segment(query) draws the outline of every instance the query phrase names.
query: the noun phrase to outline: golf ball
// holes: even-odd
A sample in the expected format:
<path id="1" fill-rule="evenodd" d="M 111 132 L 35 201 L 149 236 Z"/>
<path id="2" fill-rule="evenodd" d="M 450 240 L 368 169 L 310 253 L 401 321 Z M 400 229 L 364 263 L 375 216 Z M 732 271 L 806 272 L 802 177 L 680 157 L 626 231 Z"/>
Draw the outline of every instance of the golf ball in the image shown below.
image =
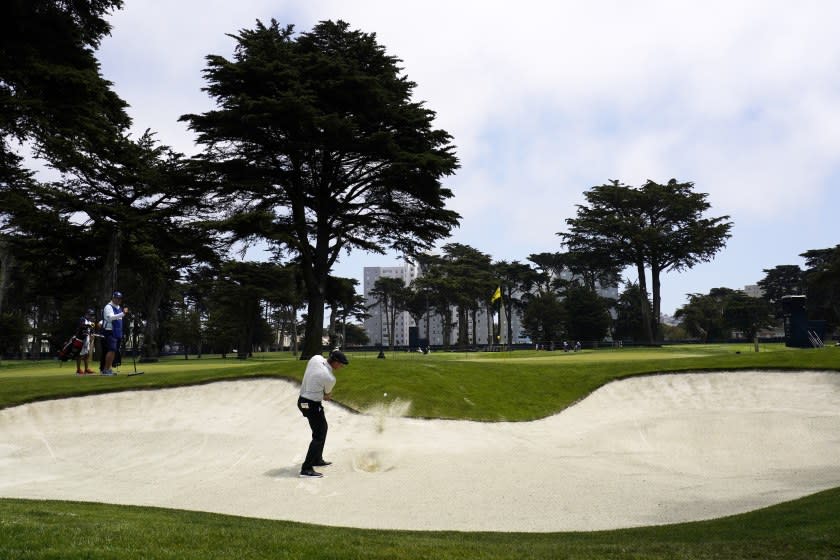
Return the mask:
<path id="1" fill-rule="evenodd" d="M 386 397 L 387 397 L 387 392 L 383 393 L 383 396 Z"/>

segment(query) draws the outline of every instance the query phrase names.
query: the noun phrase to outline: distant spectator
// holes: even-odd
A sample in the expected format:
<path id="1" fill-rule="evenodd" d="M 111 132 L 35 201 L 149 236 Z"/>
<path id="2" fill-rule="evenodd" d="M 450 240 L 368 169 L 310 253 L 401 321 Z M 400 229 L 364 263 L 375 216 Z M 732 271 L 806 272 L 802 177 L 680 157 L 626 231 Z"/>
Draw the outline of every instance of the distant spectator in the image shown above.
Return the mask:
<path id="1" fill-rule="evenodd" d="M 95 313 L 96 312 L 90 307 L 80 319 L 76 330 L 75 337 L 82 342 L 82 347 L 80 352 L 76 359 L 77 367 L 76 375 L 94 374 L 94 371 L 89 368 L 89 358 L 92 347 L 92 343 Z M 84 364 L 84 369 L 82 369 L 82 361 Z"/>
<path id="2" fill-rule="evenodd" d="M 103 338 L 102 347 L 104 355 L 104 362 L 101 368 L 101 375 L 115 375 L 112 369 L 118 352 L 123 333 L 123 319 L 129 311 L 127 307 L 123 308 L 120 306 L 124 295 L 119 291 L 114 291 L 112 295 L 112 299 L 109 303 L 105 305 L 103 312 Z"/>

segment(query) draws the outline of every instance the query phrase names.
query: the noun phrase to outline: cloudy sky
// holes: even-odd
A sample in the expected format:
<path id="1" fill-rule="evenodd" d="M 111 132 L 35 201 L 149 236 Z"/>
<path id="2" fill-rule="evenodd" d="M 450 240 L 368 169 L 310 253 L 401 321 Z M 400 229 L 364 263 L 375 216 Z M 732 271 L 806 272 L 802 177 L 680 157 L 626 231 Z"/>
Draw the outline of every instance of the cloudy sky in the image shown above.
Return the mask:
<path id="1" fill-rule="evenodd" d="M 763 270 L 782 264 L 801 264 L 800 252 L 840 244 L 840 44 L 835 23 L 840 20 L 840 3 L 832 1 L 643 1 L 431 0 L 412 2 L 377 0 L 126 0 L 124 9 L 112 15 L 113 32 L 99 50 L 104 74 L 129 104 L 136 130 L 157 130 L 159 139 L 187 154 L 196 152 L 191 134 L 177 117 L 211 108 L 201 75 L 206 54 L 231 55 L 235 41 L 226 35 L 272 18 L 306 32 L 319 20 L 342 19 L 358 30 L 375 33 L 389 54 L 402 58 L 405 74 L 416 83 L 415 97 L 437 113 L 436 125 L 452 133 L 462 168 L 445 182 L 456 194 L 449 205 L 463 216 L 450 241 L 468 244 L 500 260 L 525 260 L 530 253 L 561 250 L 557 236 L 589 188 L 615 178 L 631 185 L 674 179 L 694 182 L 696 191 L 709 194 L 713 216 L 729 215 L 734 223 L 732 238 L 712 262 L 663 277 L 663 312 L 671 313 L 686 302 L 685 295 L 723 286 L 739 289 L 764 277 Z M 334 273 L 361 279 L 363 266 L 392 266 L 398 257 L 358 254 L 343 258 Z M 627 270 L 626 279 L 635 280 L 635 271 Z"/>

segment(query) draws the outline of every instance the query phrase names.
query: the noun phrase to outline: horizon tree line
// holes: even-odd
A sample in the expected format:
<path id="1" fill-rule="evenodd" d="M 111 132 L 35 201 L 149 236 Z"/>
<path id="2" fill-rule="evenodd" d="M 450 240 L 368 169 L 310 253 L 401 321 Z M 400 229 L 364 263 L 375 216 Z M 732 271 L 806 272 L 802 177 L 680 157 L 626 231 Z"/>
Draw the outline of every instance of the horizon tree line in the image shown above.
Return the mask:
<path id="1" fill-rule="evenodd" d="M 230 35 L 236 46 L 232 58 L 209 54 L 204 75 L 214 109 L 180 117 L 196 133 L 201 152 L 188 157 L 159 142 L 152 130 L 133 137 L 126 105 L 100 71 L 95 51 L 110 29 L 106 16 L 123 5 L 120 0 L 86 3 L 37 0 L 3 4 L 0 40 L 0 278 L 0 354 L 19 347 L 24 336 L 31 337 L 33 349 L 60 344 L 83 309 L 103 303 L 116 286 L 132 295 L 134 341 L 142 339 L 144 357 L 155 360 L 162 344 L 174 337 L 246 356 L 256 344 L 289 335 L 302 359 L 320 351 L 326 309 L 330 344 L 345 343 L 366 311 L 353 279 L 333 278 L 332 267 L 342 252 L 395 250 L 424 266 L 425 275 L 399 305 L 416 321 L 429 321 L 429 309 L 437 310 L 459 345 L 475 344 L 476 322 L 498 286 L 504 313 L 523 312 L 528 333 L 535 339 L 600 335 L 606 303 L 593 297 L 596 284 L 617 283 L 624 267 L 635 267 L 640 284 L 627 287 L 614 307 L 617 320 L 605 328 L 649 344 L 660 342 L 660 275 L 710 261 L 731 235 L 729 216 L 708 217 L 707 194 L 694 192 L 692 182 L 652 182 L 635 187 L 613 180 L 585 191 L 586 200 L 559 234 L 562 252 L 528 256 L 529 263 L 492 261 L 492 256 L 460 243 L 447 243 L 436 258 L 425 253 L 447 238 L 461 217 L 445 205 L 454 195 L 443 182 L 459 168 L 451 135 L 435 126 L 435 112 L 413 99 L 415 85 L 373 34 L 352 29 L 345 21 L 323 21 L 304 33 L 273 21 Z M 816 312 L 835 323 L 840 313 L 836 248 L 808 251 L 802 281 Z M 274 251 L 271 263 L 252 263 L 230 258 L 236 247 L 262 241 Z M 58 178 L 41 180 L 19 152 L 31 149 Z M 768 298 L 772 304 L 777 273 L 768 274 Z M 575 281 L 561 280 L 565 270 Z"/>

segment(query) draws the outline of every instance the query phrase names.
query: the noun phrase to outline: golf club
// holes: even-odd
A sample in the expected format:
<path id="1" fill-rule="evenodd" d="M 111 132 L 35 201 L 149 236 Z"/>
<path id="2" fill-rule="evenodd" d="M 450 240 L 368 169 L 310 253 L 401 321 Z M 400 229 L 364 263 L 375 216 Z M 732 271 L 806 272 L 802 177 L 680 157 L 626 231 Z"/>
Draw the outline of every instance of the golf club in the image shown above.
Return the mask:
<path id="1" fill-rule="evenodd" d="M 136 359 L 137 349 L 135 346 L 132 350 L 133 373 L 128 373 L 128 377 L 129 376 L 141 375 L 144 374 L 144 371 L 137 371 L 136 363 Z"/>

